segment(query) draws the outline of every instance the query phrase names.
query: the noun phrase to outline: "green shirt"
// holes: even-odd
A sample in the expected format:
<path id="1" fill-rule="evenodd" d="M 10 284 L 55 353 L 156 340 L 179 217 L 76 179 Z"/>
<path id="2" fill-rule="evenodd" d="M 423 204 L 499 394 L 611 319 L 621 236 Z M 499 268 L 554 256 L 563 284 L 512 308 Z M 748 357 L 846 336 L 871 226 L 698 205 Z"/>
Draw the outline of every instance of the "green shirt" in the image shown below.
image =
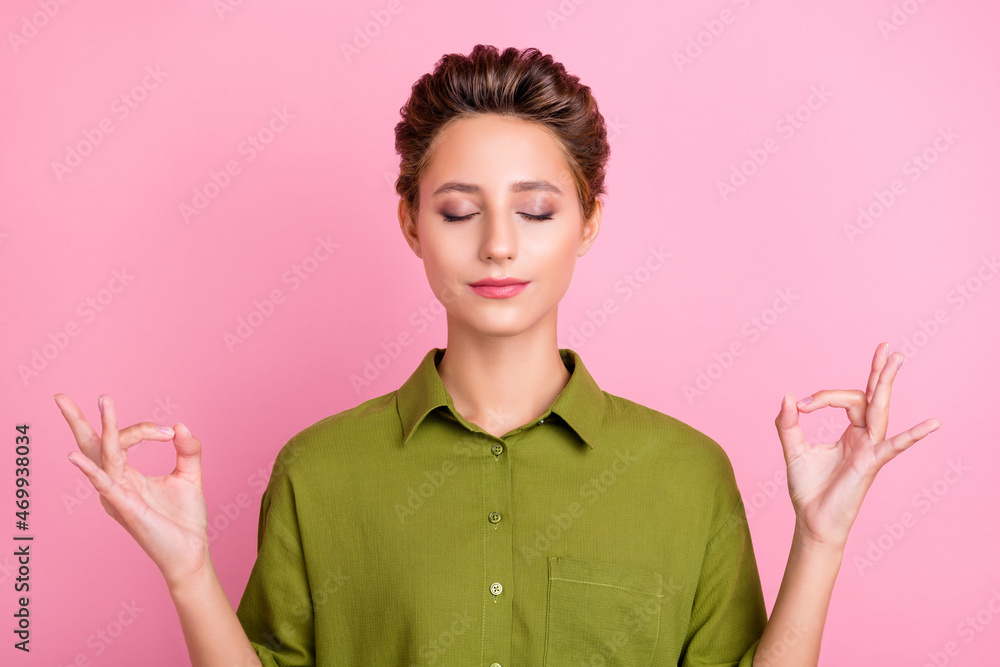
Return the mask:
<path id="1" fill-rule="evenodd" d="M 436 370 L 444 349 L 432 348 L 406 382 L 397 390 L 321 420 L 293 436 L 279 452 L 260 506 L 257 559 L 236 613 L 264 667 L 359 665 L 561 666 L 606 665 L 750 666 L 767 617 L 745 512 L 728 456 L 714 440 L 675 418 L 601 390 L 573 349 L 559 349 L 571 378 L 542 416 L 497 438 L 459 415 Z"/>

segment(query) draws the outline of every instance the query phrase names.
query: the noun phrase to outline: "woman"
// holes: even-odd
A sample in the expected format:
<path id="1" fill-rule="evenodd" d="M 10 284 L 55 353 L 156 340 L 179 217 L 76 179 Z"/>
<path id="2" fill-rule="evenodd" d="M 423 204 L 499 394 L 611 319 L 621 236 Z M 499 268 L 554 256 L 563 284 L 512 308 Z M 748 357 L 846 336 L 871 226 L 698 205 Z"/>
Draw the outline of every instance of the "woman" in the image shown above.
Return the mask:
<path id="1" fill-rule="evenodd" d="M 69 455 L 101 494 L 103 507 L 132 534 L 162 572 L 179 614 L 193 665 L 471 664 L 490 665 L 816 665 L 828 603 L 851 525 L 877 472 L 890 459 L 941 425 L 930 419 L 886 441 L 890 389 L 903 356 L 878 345 L 865 390 L 823 390 L 797 403 L 786 393 L 775 422 L 785 456 L 796 524 L 786 571 L 770 620 L 766 614 L 743 505 L 726 453 L 706 435 L 666 415 L 601 390 L 574 351 L 556 347 L 557 306 L 569 286 L 576 262 L 593 244 L 600 228 L 608 145 L 604 122 L 589 89 L 537 49 L 503 51 L 479 44 L 469 56 L 447 55 L 415 84 L 395 132 L 401 159 L 399 221 L 406 242 L 423 262 L 431 289 L 447 310 L 448 347 L 432 349 L 400 389 L 310 425 L 283 446 L 262 499 L 256 563 L 236 614 L 227 601 L 210 558 L 200 472 L 200 442 L 180 422 L 172 429 L 146 422 L 118 430 L 114 400 L 100 396 L 102 432 L 98 437 L 68 396 L 55 395 L 83 453 Z M 126 465 L 124 450 L 144 440 L 173 440 L 178 462 L 172 475 L 151 479 Z M 836 444 L 808 446 L 798 425 L 798 414 L 829 406 L 846 408 L 851 424 Z"/>

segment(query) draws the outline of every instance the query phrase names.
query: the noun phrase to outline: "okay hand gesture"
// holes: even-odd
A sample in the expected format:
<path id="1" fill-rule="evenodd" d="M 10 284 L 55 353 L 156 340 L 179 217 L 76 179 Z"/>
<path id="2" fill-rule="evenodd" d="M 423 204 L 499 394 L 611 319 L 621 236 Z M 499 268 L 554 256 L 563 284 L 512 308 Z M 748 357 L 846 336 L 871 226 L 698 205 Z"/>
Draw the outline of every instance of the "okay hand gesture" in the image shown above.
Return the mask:
<path id="1" fill-rule="evenodd" d="M 804 538 L 823 545 L 843 547 L 866 494 L 882 466 L 921 439 L 942 426 L 938 419 L 928 419 L 890 438 L 886 438 L 892 384 L 905 356 L 901 353 L 888 354 L 888 342 L 876 347 L 866 390 L 821 390 L 795 404 L 792 392 L 786 394 L 775 422 L 785 457 L 789 491 L 796 516 L 796 528 Z M 798 420 L 798 412 L 809 413 L 828 406 L 846 409 L 850 424 L 837 442 L 813 445 L 805 441 Z"/>

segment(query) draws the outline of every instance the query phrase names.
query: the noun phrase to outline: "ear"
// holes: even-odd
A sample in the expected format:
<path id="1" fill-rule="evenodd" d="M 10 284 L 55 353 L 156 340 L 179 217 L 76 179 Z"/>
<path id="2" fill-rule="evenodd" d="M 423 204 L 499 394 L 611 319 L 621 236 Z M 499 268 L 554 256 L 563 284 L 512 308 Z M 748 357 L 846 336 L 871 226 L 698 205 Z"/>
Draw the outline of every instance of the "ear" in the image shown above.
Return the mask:
<path id="1" fill-rule="evenodd" d="M 404 199 L 400 198 L 398 209 L 398 217 L 401 231 L 408 245 L 418 258 L 422 258 L 418 233 L 417 223 Z"/>
<path id="2" fill-rule="evenodd" d="M 595 201 L 595 206 L 590 218 L 584 221 L 582 228 L 580 242 L 578 249 L 578 257 L 582 256 L 587 253 L 593 244 L 599 232 L 600 228 L 603 208 L 601 200 L 598 197 Z"/>

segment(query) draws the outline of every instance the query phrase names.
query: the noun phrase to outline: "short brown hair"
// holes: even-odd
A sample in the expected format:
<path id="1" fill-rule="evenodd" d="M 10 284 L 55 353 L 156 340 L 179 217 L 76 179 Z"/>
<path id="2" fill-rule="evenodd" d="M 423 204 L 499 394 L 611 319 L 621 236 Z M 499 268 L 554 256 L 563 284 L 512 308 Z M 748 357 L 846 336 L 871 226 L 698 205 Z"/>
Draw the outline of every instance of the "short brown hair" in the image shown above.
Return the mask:
<path id="1" fill-rule="evenodd" d="M 605 169 L 610 153 L 605 122 L 589 87 L 581 84 L 578 77 L 568 74 L 563 65 L 535 48 L 518 49 L 511 46 L 500 53 L 496 46 L 477 44 L 469 55 L 447 54 L 438 59 L 433 72 L 422 75 L 412 86 L 410 97 L 400 110 L 401 120 L 395 127 L 395 150 L 400 156 L 400 172 L 394 187 L 415 215 L 419 208 L 419 182 L 430 161 L 434 141 L 445 127 L 457 119 L 489 113 L 511 116 L 541 124 L 553 134 L 571 169 L 584 218 L 589 219 L 595 208 L 597 195 L 605 194 Z"/>

